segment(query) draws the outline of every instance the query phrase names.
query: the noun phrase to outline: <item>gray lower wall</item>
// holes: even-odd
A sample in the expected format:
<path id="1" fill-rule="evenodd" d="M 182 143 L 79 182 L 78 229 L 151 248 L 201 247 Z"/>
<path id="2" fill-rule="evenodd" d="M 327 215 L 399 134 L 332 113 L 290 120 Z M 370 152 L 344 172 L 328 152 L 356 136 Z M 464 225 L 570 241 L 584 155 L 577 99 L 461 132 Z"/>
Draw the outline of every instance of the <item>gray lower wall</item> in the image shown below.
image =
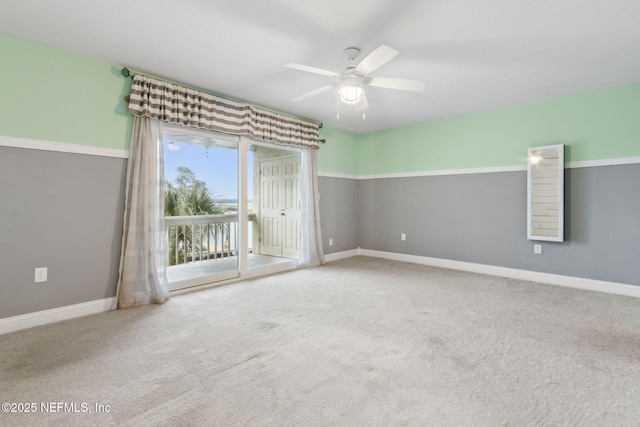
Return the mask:
<path id="1" fill-rule="evenodd" d="M 122 228 L 126 159 L 16 148 L 0 147 L 0 318 L 12 316 L 116 296 Z M 48 282 L 34 284 L 34 271 L 36 267 L 48 267 Z"/>
<path id="2" fill-rule="evenodd" d="M 543 245 L 543 255 L 533 255 L 533 242 L 526 239 L 526 172 L 511 172 L 406 178 L 360 180 L 358 194 L 359 246 L 368 249 L 461 261 L 623 283 L 640 285 L 640 164 L 629 165 L 567 169 L 565 173 L 565 243 L 535 242 Z M 400 240 L 400 233 L 408 234 L 405 242 Z"/>
<path id="3" fill-rule="evenodd" d="M 543 242 L 543 255 L 533 255 L 533 242 L 526 240 L 526 172 L 515 172 L 365 180 L 319 177 L 321 221 L 325 253 L 329 254 L 359 248 L 439 258 L 640 285 L 640 165 L 630 165 L 570 169 L 566 171 L 566 241 L 562 243 Z M 13 316 L 115 296 L 120 253 L 126 159 L 13 148 L 0 146 L 0 318 Z M 41 285 L 33 282 L 35 267 L 49 267 L 49 280 Z M 405 242 L 400 241 L 400 233 L 408 234 Z M 328 245 L 329 237 L 335 241 L 333 247 Z"/>
<path id="4" fill-rule="evenodd" d="M 358 180 L 327 177 L 319 177 L 320 207 L 321 224 L 324 253 L 328 254 L 355 249 L 359 248 L 358 229 L 358 188 L 359 184 Z M 333 239 L 333 246 L 329 246 L 329 238 Z"/>

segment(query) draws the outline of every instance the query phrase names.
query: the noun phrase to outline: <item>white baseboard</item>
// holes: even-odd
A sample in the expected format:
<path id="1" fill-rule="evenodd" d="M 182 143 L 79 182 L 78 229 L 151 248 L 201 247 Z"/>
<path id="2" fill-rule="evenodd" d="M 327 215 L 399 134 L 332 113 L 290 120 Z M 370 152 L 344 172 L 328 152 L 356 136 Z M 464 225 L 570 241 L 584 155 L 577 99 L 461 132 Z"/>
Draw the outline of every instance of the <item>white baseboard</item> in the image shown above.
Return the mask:
<path id="1" fill-rule="evenodd" d="M 67 306 L 46 310 L 0 319 L 0 334 L 8 333 L 36 326 L 85 316 L 113 310 L 117 307 L 117 302 L 115 297 L 114 297 Z"/>
<path id="2" fill-rule="evenodd" d="M 640 298 L 640 286 L 568 276 L 502 267 L 429 257 L 411 255 L 358 248 L 354 250 L 331 255 L 336 259 L 340 259 L 358 255 L 374 257 L 444 268 L 522 280 L 599 292 Z"/>
<path id="3" fill-rule="evenodd" d="M 361 255 L 360 250 L 361 250 L 359 247 L 358 249 L 354 249 L 346 251 L 329 254 L 325 254 L 324 257 L 325 262 L 329 262 L 338 260 L 355 256 Z"/>
<path id="4" fill-rule="evenodd" d="M 640 298 L 640 286 L 546 273 L 451 260 L 364 249 L 359 248 L 325 255 L 325 261 L 330 262 L 355 256 L 367 256 L 444 268 L 522 280 L 599 292 Z M 117 307 L 116 297 L 112 297 L 68 306 L 0 319 L 0 335 L 32 327 L 55 322 L 113 310 Z"/>

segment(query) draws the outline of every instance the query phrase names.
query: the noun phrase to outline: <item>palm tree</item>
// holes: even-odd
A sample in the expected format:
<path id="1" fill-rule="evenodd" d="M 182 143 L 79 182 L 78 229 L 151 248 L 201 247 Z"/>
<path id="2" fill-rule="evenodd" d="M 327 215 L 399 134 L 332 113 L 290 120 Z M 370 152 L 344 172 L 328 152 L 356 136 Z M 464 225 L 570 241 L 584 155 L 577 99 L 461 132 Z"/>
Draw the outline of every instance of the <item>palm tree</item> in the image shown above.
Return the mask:
<path id="1" fill-rule="evenodd" d="M 182 193 L 181 208 L 185 215 L 205 215 L 220 214 L 224 213 L 224 210 L 205 185 L 203 186 L 197 184 L 190 187 L 186 191 Z"/>
<path id="2" fill-rule="evenodd" d="M 204 182 L 196 179 L 192 171 L 186 167 L 177 168 L 178 174 L 175 184 L 166 182 L 164 216 L 188 216 L 226 214 L 226 209 L 212 194 Z M 213 237 L 215 239 L 219 233 L 228 232 L 228 227 L 223 224 L 208 224 L 201 228 L 182 226 L 171 227 L 169 235 L 169 242 L 170 254 L 169 265 L 174 265 L 185 262 L 184 254 L 190 250 L 193 254 L 206 247 L 200 243 Z M 207 244 L 206 248 L 207 254 L 209 249 Z"/>
<path id="3" fill-rule="evenodd" d="M 174 186 L 170 183 L 166 183 L 164 207 L 165 216 L 179 216 L 178 194 Z"/>

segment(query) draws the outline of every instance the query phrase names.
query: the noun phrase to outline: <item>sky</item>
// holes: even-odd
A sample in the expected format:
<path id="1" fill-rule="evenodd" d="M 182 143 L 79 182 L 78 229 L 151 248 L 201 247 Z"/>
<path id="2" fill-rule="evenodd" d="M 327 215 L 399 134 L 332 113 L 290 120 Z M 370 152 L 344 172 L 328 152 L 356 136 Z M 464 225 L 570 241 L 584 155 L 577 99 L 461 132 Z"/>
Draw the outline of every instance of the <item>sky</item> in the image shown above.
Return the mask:
<path id="1" fill-rule="evenodd" d="M 237 177 L 238 173 L 238 150 L 214 146 L 209 148 L 200 145 L 181 143 L 174 143 L 179 147 L 179 151 L 173 151 L 167 148 L 171 141 L 163 140 L 165 179 L 169 182 L 174 182 L 177 175 L 176 169 L 181 166 L 185 166 L 193 171 L 197 179 L 205 181 L 213 196 L 220 199 L 238 199 Z M 249 166 L 248 189 L 248 194 L 252 194 L 252 168 Z M 248 164 L 252 164 L 251 157 Z M 250 157 L 254 153 L 249 152 Z"/>

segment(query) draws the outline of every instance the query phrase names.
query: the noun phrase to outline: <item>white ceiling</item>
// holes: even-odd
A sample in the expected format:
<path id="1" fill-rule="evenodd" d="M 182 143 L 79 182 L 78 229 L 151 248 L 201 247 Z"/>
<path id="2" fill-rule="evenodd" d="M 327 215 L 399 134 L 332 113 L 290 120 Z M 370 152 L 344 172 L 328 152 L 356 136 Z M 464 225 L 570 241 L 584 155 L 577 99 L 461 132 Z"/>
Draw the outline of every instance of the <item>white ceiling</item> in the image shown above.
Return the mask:
<path id="1" fill-rule="evenodd" d="M 640 81 L 640 0 L 413 0 L 395 1 L 373 0 L 106 0 L 102 2 L 82 0 L 0 0 L 0 30 L 144 72 L 294 115 L 314 119 L 332 127 L 362 133 L 519 104 Z M 426 81 L 426 87 L 422 94 L 370 87 L 366 90 L 370 106 L 365 117 L 346 106 L 340 106 L 340 120 L 336 119 L 336 93 L 330 91 L 300 102 L 291 102 L 292 98 L 332 82 L 331 78 L 282 67 L 292 62 L 340 72 L 348 65 L 342 49 L 352 46 L 362 49 L 361 59 L 383 43 L 401 52 L 396 58 L 370 75 Z"/>

